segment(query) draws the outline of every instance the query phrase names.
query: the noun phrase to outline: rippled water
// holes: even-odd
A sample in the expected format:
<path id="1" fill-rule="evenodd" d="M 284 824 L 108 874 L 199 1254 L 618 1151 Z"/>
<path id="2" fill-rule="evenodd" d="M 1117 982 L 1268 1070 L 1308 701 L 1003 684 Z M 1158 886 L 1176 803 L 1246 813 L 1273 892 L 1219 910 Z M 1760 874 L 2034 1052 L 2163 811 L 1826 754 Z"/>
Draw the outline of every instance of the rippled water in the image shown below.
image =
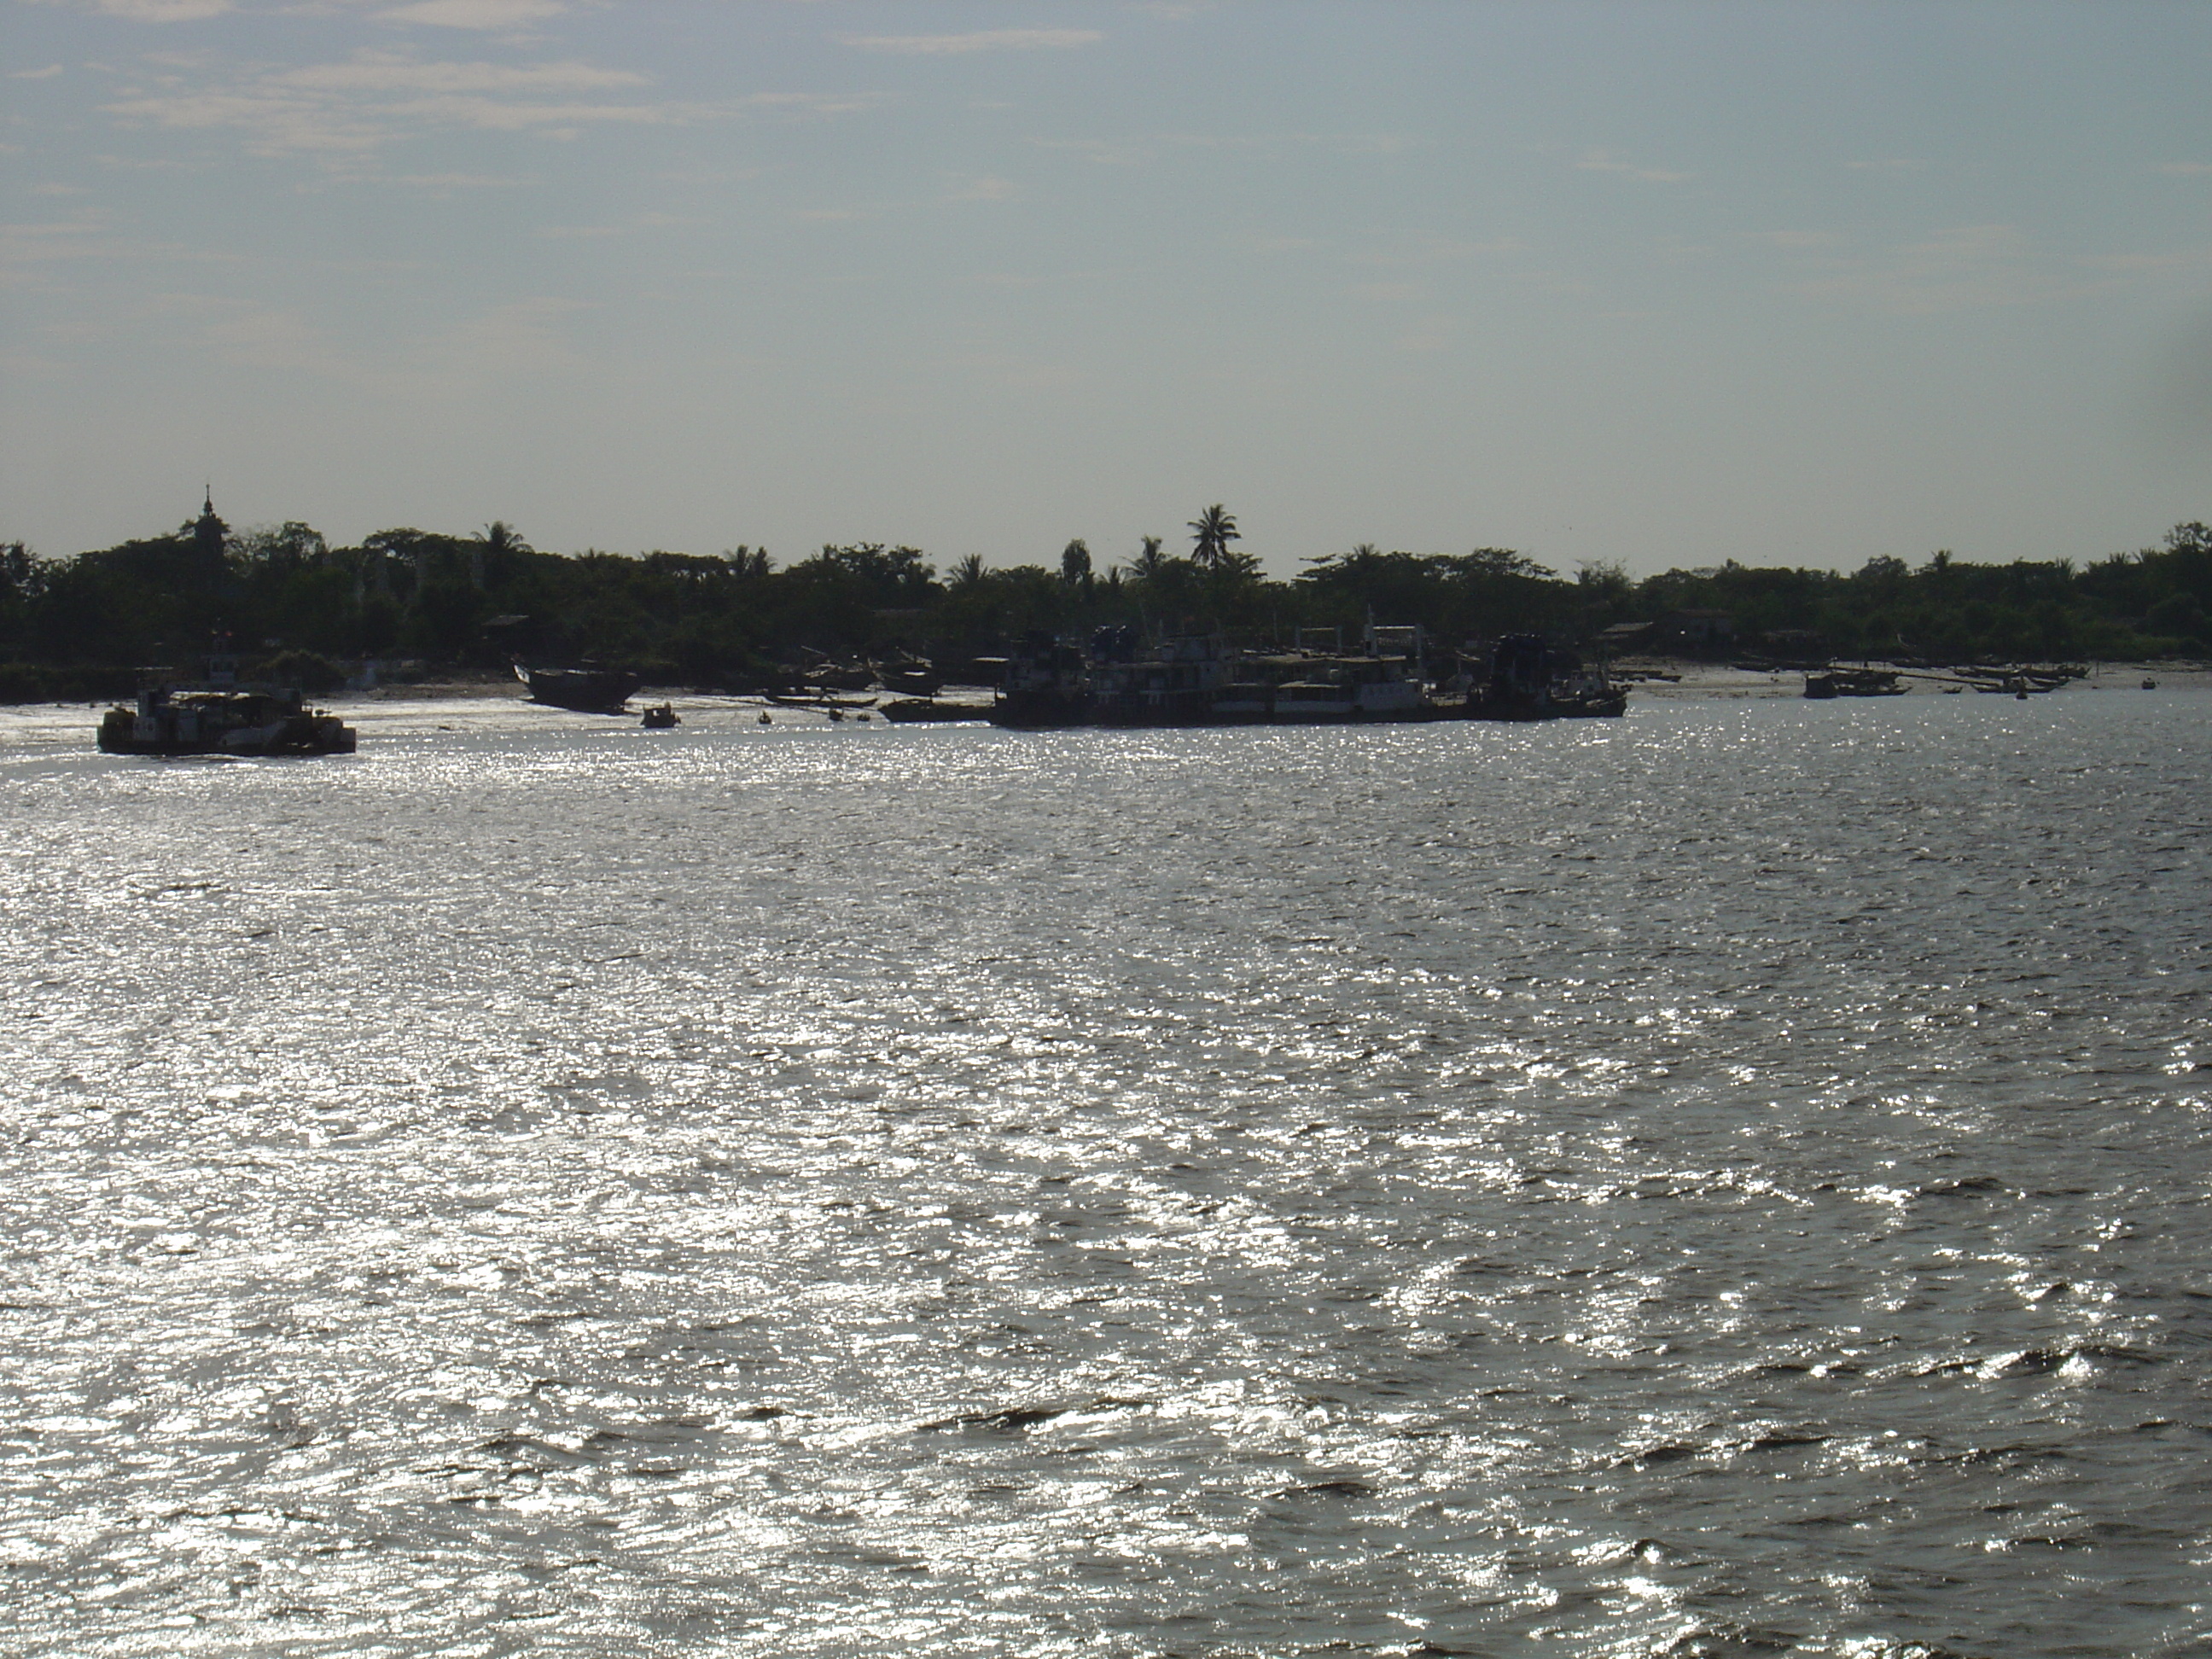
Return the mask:
<path id="1" fill-rule="evenodd" d="M 307 763 L 146 763 L 90 754 L 88 715 L 20 719 L 0 737 L 5 1282 L 0 1282 L 0 1649 L 15 1654 L 1459 1655 L 2142 1655 L 2202 1653 L 2212 1638 L 2212 696 L 2076 693 L 2041 699 L 1638 702 L 1626 720 L 1545 726 L 1035 734 L 776 725 L 704 707 L 668 734 L 493 702 L 372 708 L 357 757 Z"/>

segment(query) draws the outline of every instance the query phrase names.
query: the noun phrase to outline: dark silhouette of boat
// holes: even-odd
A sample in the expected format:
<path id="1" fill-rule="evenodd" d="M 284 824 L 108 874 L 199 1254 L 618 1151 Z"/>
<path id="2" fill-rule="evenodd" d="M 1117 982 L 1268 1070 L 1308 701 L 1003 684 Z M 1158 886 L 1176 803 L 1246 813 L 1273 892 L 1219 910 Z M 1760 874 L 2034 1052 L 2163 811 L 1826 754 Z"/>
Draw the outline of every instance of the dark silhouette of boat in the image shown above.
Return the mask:
<path id="1" fill-rule="evenodd" d="M 1845 697 L 1903 696 L 1907 689 L 1899 683 L 1899 675 L 1895 671 L 1832 668 L 1822 672 L 1807 674 L 1803 696 L 1809 699 L 1820 700 Z"/>
<path id="2" fill-rule="evenodd" d="M 950 722 L 982 722 L 989 720 L 992 710 L 987 706 L 970 703 L 943 703 L 927 698 L 902 698 L 884 702 L 878 711 L 886 720 L 896 723 Z"/>
<path id="3" fill-rule="evenodd" d="M 1603 669 L 1586 670 L 1575 653 L 1552 646 L 1540 635 L 1524 634 L 1501 637 L 1492 653 L 1487 678 L 1470 689 L 1464 711 L 1468 718 L 1505 721 L 1532 721 L 1561 718 L 1617 717 L 1626 713 L 1626 689 L 1613 682 Z"/>
<path id="4" fill-rule="evenodd" d="M 988 717 L 994 725 L 1018 729 L 1044 729 L 1083 726 L 1092 722 L 1092 704 L 1087 656 L 1079 646 L 1041 632 L 1029 635 L 1022 649 L 1009 657 Z"/>
<path id="5" fill-rule="evenodd" d="M 671 703 L 664 702 L 647 708 L 642 716 L 641 726 L 647 729 L 670 729 L 679 724 L 681 720 Z"/>
<path id="6" fill-rule="evenodd" d="M 872 708 L 879 700 L 875 695 L 864 697 L 837 696 L 824 693 L 804 696 L 768 693 L 763 700 L 778 707 L 822 711 L 837 711 Z"/>
<path id="7" fill-rule="evenodd" d="M 876 677 L 884 689 L 903 697 L 927 700 L 933 698 L 944 684 L 943 676 L 927 661 L 909 659 L 902 662 L 879 662 L 873 665 Z"/>
<path id="8" fill-rule="evenodd" d="M 623 713 L 628 699 L 642 684 L 640 677 L 628 671 L 591 665 L 570 668 L 538 668 L 515 664 L 516 677 L 528 686 L 532 701 L 580 712 L 599 713 Z"/>
<path id="9" fill-rule="evenodd" d="M 262 756 L 307 756 L 356 752 L 356 732 L 325 710 L 304 707 L 297 690 L 236 686 L 177 690 L 163 685 L 140 692 L 135 707 L 118 704 L 106 712 L 99 728 L 97 744 L 103 752 L 162 757 L 196 755 Z"/>

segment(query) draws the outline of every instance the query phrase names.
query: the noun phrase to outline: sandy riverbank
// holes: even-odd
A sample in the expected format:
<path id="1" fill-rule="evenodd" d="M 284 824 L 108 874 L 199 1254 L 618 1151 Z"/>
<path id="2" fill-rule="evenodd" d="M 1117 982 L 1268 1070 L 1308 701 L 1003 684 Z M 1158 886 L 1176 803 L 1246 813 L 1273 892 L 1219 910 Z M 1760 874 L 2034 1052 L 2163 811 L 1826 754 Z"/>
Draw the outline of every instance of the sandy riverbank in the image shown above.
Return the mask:
<path id="1" fill-rule="evenodd" d="M 1760 672 L 1683 659 L 1625 659 L 1614 665 L 1616 673 L 1631 684 L 1632 696 L 1662 697 L 1706 696 L 1733 697 L 1802 696 L 1806 675 L 1799 671 Z M 2140 690 L 2147 678 L 2166 688 L 2212 688 L 2212 664 L 2192 661 L 2165 663 L 2110 663 L 2093 665 L 2087 678 L 2068 686 L 2067 690 Z M 1960 684 L 1958 678 L 1940 670 L 1900 669 L 1900 681 L 1909 695 L 1942 695 L 1944 686 Z"/>

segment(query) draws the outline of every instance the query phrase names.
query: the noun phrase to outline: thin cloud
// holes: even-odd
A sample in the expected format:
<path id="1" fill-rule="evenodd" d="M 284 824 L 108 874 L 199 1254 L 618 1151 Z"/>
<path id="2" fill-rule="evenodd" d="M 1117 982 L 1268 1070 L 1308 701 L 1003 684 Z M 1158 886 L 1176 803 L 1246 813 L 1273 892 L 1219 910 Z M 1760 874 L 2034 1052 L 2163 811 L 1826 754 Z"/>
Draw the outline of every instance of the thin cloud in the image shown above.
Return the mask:
<path id="1" fill-rule="evenodd" d="M 623 224 L 604 225 L 545 226 L 535 233 L 544 240 L 591 240 L 635 235 L 651 231 L 696 227 L 708 222 L 701 218 L 653 212 L 642 214 Z"/>
<path id="2" fill-rule="evenodd" d="M 1831 258 L 1821 261 L 1831 274 L 1792 285 L 1792 290 L 1805 297 L 1862 307 L 1897 315 L 1925 315 L 1955 310 L 2016 307 L 2075 296 L 2106 285 L 2052 269 L 2016 227 L 1998 222 L 1957 227 L 1866 258 Z"/>
<path id="3" fill-rule="evenodd" d="M 1018 185 L 1005 179 L 991 175 L 973 179 L 958 187 L 948 191 L 946 199 L 956 201 L 1001 201 L 1012 199 L 1019 194 Z"/>
<path id="4" fill-rule="evenodd" d="M 2088 269 L 2127 274 L 2193 273 L 2212 270 L 2212 248 L 2199 247 L 2155 253 L 2120 253 L 2086 256 L 2080 262 Z"/>
<path id="5" fill-rule="evenodd" d="M 523 179 L 498 175 L 448 173 L 445 173 L 390 175 L 379 181 L 393 186 L 424 189 L 437 192 L 448 192 L 463 190 L 525 187 L 530 182 Z"/>
<path id="6" fill-rule="evenodd" d="M 600 68 L 574 61 L 517 65 L 478 62 L 428 62 L 387 54 L 364 52 L 348 63 L 311 66 L 268 76 L 264 84 L 333 92 L 402 91 L 447 95 L 485 94 L 508 92 L 573 92 L 650 85 L 650 77 L 633 71 Z"/>
<path id="7" fill-rule="evenodd" d="M 63 73 L 63 67 L 59 64 L 53 64 L 40 69 L 12 72 L 9 78 L 26 80 L 41 80 L 58 76 Z"/>
<path id="8" fill-rule="evenodd" d="M 1134 136 L 1118 139 L 1028 139 L 1033 149 L 1075 152 L 1103 165 L 1138 165 L 1157 161 L 1170 150 L 1208 149 L 1261 153 L 1322 149 L 1348 157 L 1394 155 L 1413 148 L 1419 141 L 1412 135 L 1388 133 L 1310 133 L 1291 132 L 1237 135 L 1177 132 Z"/>
<path id="9" fill-rule="evenodd" d="M 841 44 L 865 50 L 908 55 L 960 55 L 982 52 L 1009 50 L 1068 49 L 1097 44 L 1105 37 L 1100 32 L 1088 29 L 1012 28 L 948 34 L 837 37 Z"/>
<path id="10" fill-rule="evenodd" d="M 379 21 L 463 29 L 496 31 L 521 27 L 562 14 L 569 9 L 563 0 L 417 0 L 374 13 Z"/>
<path id="11" fill-rule="evenodd" d="M 1594 149 L 1587 152 L 1585 159 L 1574 164 L 1577 169 L 1617 174 L 1645 181 L 1671 184 L 1686 182 L 1694 176 L 1687 173 L 1639 167 L 1621 160 L 1613 151 Z"/>
<path id="12" fill-rule="evenodd" d="M 235 256 L 193 249 L 178 244 L 137 240 L 112 235 L 100 219 L 87 216 L 67 221 L 0 224 L 0 269 L 19 274 L 27 268 L 77 260 L 231 263 Z"/>
<path id="13" fill-rule="evenodd" d="M 200 346 L 223 361 L 259 369 L 297 373 L 383 395 L 414 398 L 455 396 L 495 384 L 571 369 L 582 361 L 568 337 L 566 321 L 584 306 L 574 300 L 539 295 L 497 306 L 431 336 L 370 349 L 345 343 L 295 310 L 242 310 L 208 323 L 198 333 Z"/>
<path id="14" fill-rule="evenodd" d="M 2162 165 L 2159 170 L 2164 173 L 2175 176 L 2199 176 L 2212 175 L 2212 162 L 2172 162 Z M 54 71 L 43 71 L 40 73 L 50 73 Z"/>
<path id="15" fill-rule="evenodd" d="M 1802 250 L 1833 246 L 1842 240 L 1836 233 L 1819 230 L 1776 230 L 1765 232 L 1744 233 L 1747 240 L 1763 242 L 1777 247 L 1792 250 Z"/>
<path id="16" fill-rule="evenodd" d="M 233 0 L 89 0 L 89 10 L 138 21 L 168 23 L 198 21 L 227 13 L 234 9 Z"/>
<path id="17" fill-rule="evenodd" d="M 247 71 L 224 84 L 131 94 L 100 106 L 122 121 L 180 131 L 236 131 L 257 155 L 318 154 L 329 164 L 362 172 L 368 156 L 387 143 L 428 129 L 459 128 L 487 131 L 528 131 L 549 138 L 572 139 L 597 126 L 690 126 L 764 112 L 828 115 L 864 107 L 867 98 L 774 92 L 714 104 L 654 98 L 649 76 L 570 60 L 522 64 L 431 59 L 387 52 L 363 52 L 343 62 Z"/>

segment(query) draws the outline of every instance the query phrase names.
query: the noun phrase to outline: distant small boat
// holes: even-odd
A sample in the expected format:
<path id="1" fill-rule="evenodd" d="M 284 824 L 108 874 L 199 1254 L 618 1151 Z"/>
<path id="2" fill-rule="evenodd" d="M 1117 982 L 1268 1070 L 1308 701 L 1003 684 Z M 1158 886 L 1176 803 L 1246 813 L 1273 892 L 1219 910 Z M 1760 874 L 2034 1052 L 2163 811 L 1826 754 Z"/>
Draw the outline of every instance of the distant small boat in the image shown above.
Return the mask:
<path id="1" fill-rule="evenodd" d="M 674 727 L 680 723 L 679 718 L 671 703 L 664 702 L 647 708 L 642 716 L 641 724 L 645 729 L 666 729 Z"/>
<path id="2" fill-rule="evenodd" d="M 878 699 L 872 696 L 862 698 L 838 697 L 820 694 L 802 696 L 769 693 L 765 695 L 765 701 L 778 707 L 819 710 L 836 710 L 874 708 Z"/>
<path id="3" fill-rule="evenodd" d="M 628 699 L 642 684 L 640 677 L 628 671 L 591 665 L 569 668 L 535 668 L 516 664 L 516 677 L 528 686 L 532 700 L 547 705 L 589 713 L 623 713 Z"/>

